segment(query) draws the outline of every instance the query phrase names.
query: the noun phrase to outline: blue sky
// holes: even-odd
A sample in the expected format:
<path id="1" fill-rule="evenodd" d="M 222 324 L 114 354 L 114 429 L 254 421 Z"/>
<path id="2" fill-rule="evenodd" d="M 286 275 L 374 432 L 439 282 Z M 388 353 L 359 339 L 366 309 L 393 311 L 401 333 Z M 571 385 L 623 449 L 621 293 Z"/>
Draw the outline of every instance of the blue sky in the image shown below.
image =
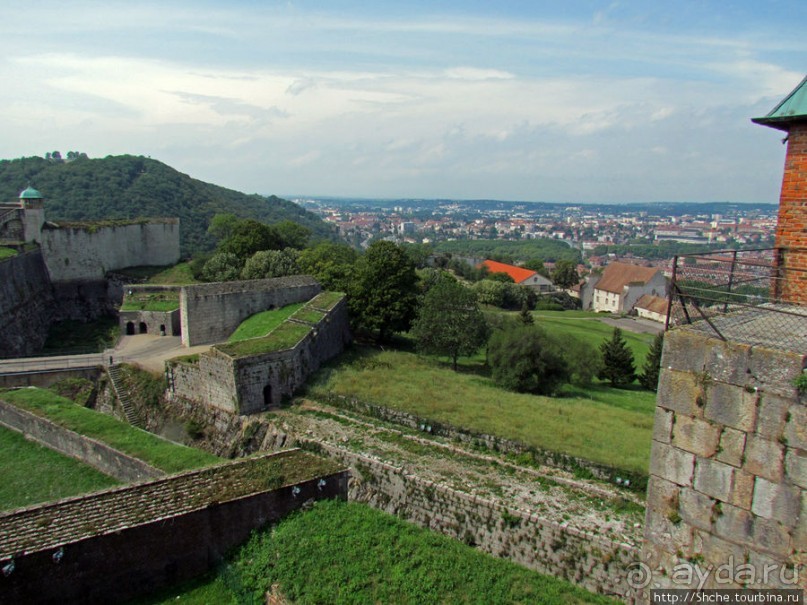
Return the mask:
<path id="1" fill-rule="evenodd" d="M 779 132 L 752 124 L 748 119 L 766 114 L 807 75 L 807 1 L 544 2 L 534 0 L 513 2 L 267 2 L 5 2 L 0 12 L 0 159 L 43 154 L 50 150 L 80 150 L 94 157 L 125 153 L 152 156 L 192 176 L 246 192 L 344 196 L 482 198 L 563 202 L 698 201 L 777 202 L 785 150 Z"/>

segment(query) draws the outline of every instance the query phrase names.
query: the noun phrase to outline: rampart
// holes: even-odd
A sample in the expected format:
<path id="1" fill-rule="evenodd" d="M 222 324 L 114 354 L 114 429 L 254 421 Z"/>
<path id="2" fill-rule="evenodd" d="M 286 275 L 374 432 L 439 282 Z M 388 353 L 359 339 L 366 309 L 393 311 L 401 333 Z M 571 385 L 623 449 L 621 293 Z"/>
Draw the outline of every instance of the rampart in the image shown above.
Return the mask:
<path id="1" fill-rule="evenodd" d="M 62 226 L 46 223 L 41 234 L 41 244 L 50 277 L 53 282 L 84 280 L 102 280 L 107 272 L 134 266 L 159 266 L 175 264 L 179 259 L 179 219 L 145 219 L 138 221 L 85 224 L 66 224 Z"/>
<path id="2" fill-rule="evenodd" d="M 718 340 L 696 330 L 679 328 L 666 335 L 658 393 L 650 469 L 643 555 L 646 584 L 638 588 L 688 588 L 702 579 L 696 574 L 680 575 L 675 570 L 697 568 L 708 575 L 703 588 L 737 588 L 742 587 L 791 588 L 804 587 L 807 557 L 807 408 L 793 381 L 802 375 L 807 356 L 802 352 Z M 791 583 L 802 574 L 799 584 Z"/>
<path id="3" fill-rule="evenodd" d="M 125 284 L 123 288 L 123 302 L 119 315 L 119 322 L 122 334 L 130 335 L 147 333 L 157 335 L 171 335 L 176 336 L 181 334 L 181 315 L 179 309 L 179 287 L 175 286 Z M 175 300 L 176 308 L 172 310 L 154 310 L 152 303 L 162 304 L 169 308 Z M 129 309 L 128 306 L 140 306 L 140 309 Z"/>
<path id="4" fill-rule="evenodd" d="M 256 313 L 298 302 L 310 300 L 321 290 L 320 285 L 310 276 L 291 276 L 279 278 L 216 283 L 186 286 L 181 289 L 180 302 L 183 345 L 190 346 L 225 341 L 244 319 Z"/>
<path id="5" fill-rule="evenodd" d="M 291 396 L 322 363 L 341 352 L 350 340 L 346 303 L 343 297 L 329 309 L 317 308 L 316 298 L 302 309 L 317 311 L 321 319 L 310 324 L 300 321 L 295 322 L 310 328 L 295 345 L 279 350 L 243 356 L 231 355 L 216 346 L 193 361 L 169 360 L 166 365 L 168 388 L 171 395 L 238 414 L 248 414 L 258 412 L 280 404 L 284 398 Z"/>
<path id="6" fill-rule="evenodd" d="M 38 250 L 16 255 L 0 263 L 0 342 L 0 357 L 19 357 L 31 355 L 44 344 L 50 324 L 53 319 L 54 297 L 42 253 Z"/>
<path id="7" fill-rule="evenodd" d="M 121 602 L 189 579 L 214 568 L 229 550 L 245 542 L 252 530 L 278 520 L 312 500 L 336 497 L 346 499 L 348 474 L 336 464 L 299 451 L 288 451 L 168 477 L 144 484 L 108 490 L 86 496 L 0 514 L 0 603 L 100 603 Z"/>
<path id="8" fill-rule="evenodd" d="M 68 456 L 78 459 L 106 474 L 128 483 L 164 476 L 163 472 L 106 444 L 58 425 L 47 419 L 18 408 L 0 399 L 0 424 L 18 432 L 35 441 Z"/>

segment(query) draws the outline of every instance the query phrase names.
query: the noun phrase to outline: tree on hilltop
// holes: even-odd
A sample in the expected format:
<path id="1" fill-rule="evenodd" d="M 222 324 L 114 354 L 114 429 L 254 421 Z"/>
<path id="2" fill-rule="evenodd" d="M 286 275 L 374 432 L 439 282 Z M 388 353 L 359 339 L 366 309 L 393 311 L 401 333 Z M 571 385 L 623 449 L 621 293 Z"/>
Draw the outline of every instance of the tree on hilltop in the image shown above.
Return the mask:
<path id="1" fill-rule="evenodd" d="M 443 275 L 429 290 L 424 297 L 412 329 L 419 350 L 424 353 L 446 355 L 452 360 L 452 368 L 456 372 L 458 357 L 473 355 L 488 339 L 489 329 L 485 318 L 479 307 L 474 292 L 451 277 Z"/>
<path id="2" fill-rule="evenodd" d="M 615 327 L 611 338 L 601 344 L 600 349 L 602 357 L 603 366 L 599 373 L 598 378 L 610 381 L 611 385 L 617 387 L 625 386 L 633 382 L 636 376 L 633 355 L 628 347 L 620 329 Z"/>

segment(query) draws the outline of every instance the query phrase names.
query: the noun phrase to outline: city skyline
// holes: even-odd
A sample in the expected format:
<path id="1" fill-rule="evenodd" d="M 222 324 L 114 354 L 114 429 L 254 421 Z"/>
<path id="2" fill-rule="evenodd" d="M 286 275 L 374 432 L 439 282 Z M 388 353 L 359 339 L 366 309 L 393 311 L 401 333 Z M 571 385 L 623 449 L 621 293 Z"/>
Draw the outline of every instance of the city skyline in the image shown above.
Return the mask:
<path id="1" fill-rule="evenodd" d="M 0 7 L 0 73 L 7 85 L 0 93 L 4 135 L 0 140 L 0 156 L 7 159 L 57 150 L 80 150 L 94 157 L 125 153 L 152 156 L 196 178 L 246 192 L 345 197 L 491 199 L 579 203 L 677 201 L 777 202 L 785 153 L 781 133 L 752 124 L 750 118 L 765 115 L 803 79 L 807 50 L 801 30 L 807 8 L 799 2 L 714 3 L 574 3 L 571 7 L 515 2 L 493 7 L 481 2 L 360 4 L 355 2 L 213 3 L 33 3 L 20 8 Z"/>

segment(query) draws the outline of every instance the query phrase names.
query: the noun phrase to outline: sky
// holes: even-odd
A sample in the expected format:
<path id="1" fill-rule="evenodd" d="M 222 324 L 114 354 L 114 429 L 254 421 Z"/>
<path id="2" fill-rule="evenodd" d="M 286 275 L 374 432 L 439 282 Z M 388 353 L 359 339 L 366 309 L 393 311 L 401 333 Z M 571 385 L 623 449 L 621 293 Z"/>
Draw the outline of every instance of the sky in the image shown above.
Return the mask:
<path id="1" fill-rule="evenodd" d="M 778 202 L 785 151 L 782 132 L 752 124 L 749 118 L 767 115 L 807 74 L 807 2 L 799 0 L 621 2 L 524 0 L 430 2 L 290 1 L 96 2 L 0 2 L 0 159 L 76 150 L 94 157 L 123 154 L 150 156 L 198 179 L 249 193 L 317 197 L 496 199 L 577 203 L 600 202 L 693 201 Z"/>

